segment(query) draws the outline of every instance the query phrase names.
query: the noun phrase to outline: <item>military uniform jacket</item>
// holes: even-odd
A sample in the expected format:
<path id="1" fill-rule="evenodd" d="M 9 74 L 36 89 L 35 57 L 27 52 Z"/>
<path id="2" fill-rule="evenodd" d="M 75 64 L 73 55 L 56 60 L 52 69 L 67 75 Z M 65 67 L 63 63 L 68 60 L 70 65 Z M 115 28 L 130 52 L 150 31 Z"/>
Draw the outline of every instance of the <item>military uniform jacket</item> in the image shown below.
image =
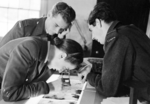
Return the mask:
<path id="1" fill-rule="evenodd" d="M 1 47 L 5 44 L 11 40 L 22 37 L 33 36 L 37 36 L 46 37 L 46 33 L 44 27 L 45 29 L 45 21 L 46 17 L 44 18 L 39 18 L 29 19 L 18 21 L 8 33 L 4 36 L 0 42 L 0 47 Z"/>
<path id="2" fill-rule="evenodd" d="M 91 85 L 93 85 L 100 94 L 107 97 L 117 96 L 120 88 L 123 87 L 124 83 L 130 81 L 136 81 L 140 82 L 144 84 L 150 85 L 150 40 L 145 33 L 133 25 L 125 26 L 121 26 L 118 21 L 115 21 L 111 26 L 108 31 L 106 37 L 104 45 L 104 52 L 105 52 L 102 69 L 92 69 L 91 73 L 88 74 L 88 81 L 89 81 Z M 140 95 L 144 96 L 144 99 L 148 99 L 150 100 L 149 96 L 150 90 L 149 88 L 144 88 L 140 94 Z M 125 89 L 121 89 L 120 91 L 122 91 Z"/>
<path id="3" fill-rule="evenodd" d="M 49 88 L 46 82 L 46 81 L 49 77 L 52 74 L 50 70 L 48 70 L 47 64 L 44 62 L 47 54 L 47 41 L 40 39 L 40 37 L 24 37 L 26 38 L 21 38 L 15 39 L 7 43 L 0 48 L 0 79 L 2 79 L 2 85 L 1 90 L 3 99 L 6 101 L 16 101 L 20 100 L 25 99 L 43 94 L 47 94 L 49 92 Z"/>

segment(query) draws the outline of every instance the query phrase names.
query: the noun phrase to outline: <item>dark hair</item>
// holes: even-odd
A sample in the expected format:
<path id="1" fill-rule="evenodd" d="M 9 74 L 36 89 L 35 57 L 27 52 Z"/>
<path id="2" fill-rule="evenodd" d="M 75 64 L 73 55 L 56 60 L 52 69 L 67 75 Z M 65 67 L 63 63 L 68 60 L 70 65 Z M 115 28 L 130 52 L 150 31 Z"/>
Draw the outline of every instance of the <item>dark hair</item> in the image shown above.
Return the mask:
<path id="1" fill-rule="evenodd" d="M 54 45 L 59 49 L 67 53 L 66 61 L 67 59 L 67 61 L 72 63 L 73 64 L 77 65 L 77 66 L 83 62 L 83 50 L 80 44 L 77 42 L 71 39 L 61 39 L 57 37 L 55 38 L 54 39 Z"/>
<path id="2" fill-rule="evenodd" d="M 101 19 L 105 21 L 107 23 L 109 23 L 115 20 L 116 20 L 116 15 L 113 10 L 110 6 L 111 5 L 106 4 L 108 3 L 103 2 L 99 2 L 99 3 L 96 4 L 98 5 L 95 5 L 93 10 L 91 12 L 88 19 L 88 23 L 91 25 L 94 25 L 95 24 L 95 20 L 97 19 Z"/>
<path id="3" fill-rule="evenodd" d="M 58 2 L 55 6 L 52 11 L 52 16 L 57 16 L 55 15 L 60 14 L 64 20 L 64 21 L 70 25 L 71 25 L 71 22 L 76 18 L 76 14 L 73 8 L 67 4 L 63 2 Z"/>

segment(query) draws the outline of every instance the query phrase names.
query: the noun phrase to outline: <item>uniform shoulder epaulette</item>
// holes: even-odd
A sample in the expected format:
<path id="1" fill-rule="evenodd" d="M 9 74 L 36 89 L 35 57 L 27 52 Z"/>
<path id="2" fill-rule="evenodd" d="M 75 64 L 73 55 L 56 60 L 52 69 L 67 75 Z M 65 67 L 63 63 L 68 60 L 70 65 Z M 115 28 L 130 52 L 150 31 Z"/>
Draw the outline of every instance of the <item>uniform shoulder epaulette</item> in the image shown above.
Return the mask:
<path id="1" fill-rule="evenodd" d="M 108 39 L 107 38 L 107 42 L 109 42 L 115 39 L 117 37 L 112 37 Z"/>
<path id="2" fill-rule="evenodd" d="M 35 18 L 31 19 L 27 19 L 22 21 L 24 25 L 24 26 L 35 25 L 38 23 L 39 19 L 33 19 Z"/>

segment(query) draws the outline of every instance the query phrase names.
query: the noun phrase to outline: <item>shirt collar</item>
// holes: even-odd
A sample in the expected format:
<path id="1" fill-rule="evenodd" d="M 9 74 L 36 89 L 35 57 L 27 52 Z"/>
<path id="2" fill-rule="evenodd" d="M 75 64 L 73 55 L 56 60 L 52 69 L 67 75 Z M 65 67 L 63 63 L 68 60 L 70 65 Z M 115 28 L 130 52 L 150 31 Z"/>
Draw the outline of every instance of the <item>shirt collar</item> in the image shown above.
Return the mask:
<path id="1" fill-rule="evenodd" d="M 109 28 L 107 34 L 109 34 L 114 31 L 115 31 L 116 26 L 121 22 L 117 21 L 114 21 L 110 27 Z"/>
<path id="2" fill-rule="evenodd" d="M 47 47 L 47 54 L 44 62 L 45 64 L 48 60 L 49 56 L 50 45 L 50 41 L 48 41 L 47 44 L 48 44 Z"/>

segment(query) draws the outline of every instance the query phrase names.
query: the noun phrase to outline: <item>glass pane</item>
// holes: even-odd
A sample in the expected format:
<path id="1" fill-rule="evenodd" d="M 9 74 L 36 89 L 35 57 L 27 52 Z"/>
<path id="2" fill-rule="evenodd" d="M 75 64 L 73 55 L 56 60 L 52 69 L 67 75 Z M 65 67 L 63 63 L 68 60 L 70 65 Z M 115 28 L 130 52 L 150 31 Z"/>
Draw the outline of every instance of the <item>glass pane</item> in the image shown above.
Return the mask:
<path id="1" fill-rule="evenodd" d="M 20 0 L 20 3 L 19 8 L 25 9 L 29 9 L 30 7 L 30 0 Z"/>
<path id="2" fill-rule="evenodd" d="M 7 32 L 7 22 L 0 22 L 0 29 L 1 29 L 0 33 L 0 37 L 3 37 Z"/>
<path id="3" fill-rule="evenodd" d="M 0 8 L 0 22 L 7 22 L 7 20 L 8 14 L 7 16 L 8 12 L 7 14 L 8 9 L 6 8 Z"/>
<path id="4" fill-rule="evenodd" d="M 19 8 L 19 1 L 21 0 L 9 0 L 9 7 L 15 8 Z"/>
<path id="5" fill-rule="evenodd" d="M 12 30 L 12 28 L 15 24 L 17 21 L 13 21 L 15 22 L 8 22 L 7 30 L 8 32 L 11 28 Z"/>
<path id="6" fill-rule="evenodd" d="M 30 0 L 30 9 L 33 10 L 40 10 L 41 4 L 41 0 Z"/>
<path id="7" fill-rule="evenodd" d="M 10 9 L 12 8 L 8 9 L 8 22 L 13 22 L 18 20 L 18 11 L 19 13 L 18 9 Z"/>
<path id="8" fill-rule="evenodd" d="M 29 11 L 29 18 L 39 18 L 39 11 Z"/>
<path id="9" fill-rule="evenodd" d="M 0 6 L 4 7 L 8 7 L 9 0 L 0 0 Z"/>
<path id="10" fill-rule="evenodd" d="M 29 11 L 27 10 L 19 10 L 19 20 L 27 19 L 29 15 Z"/>

